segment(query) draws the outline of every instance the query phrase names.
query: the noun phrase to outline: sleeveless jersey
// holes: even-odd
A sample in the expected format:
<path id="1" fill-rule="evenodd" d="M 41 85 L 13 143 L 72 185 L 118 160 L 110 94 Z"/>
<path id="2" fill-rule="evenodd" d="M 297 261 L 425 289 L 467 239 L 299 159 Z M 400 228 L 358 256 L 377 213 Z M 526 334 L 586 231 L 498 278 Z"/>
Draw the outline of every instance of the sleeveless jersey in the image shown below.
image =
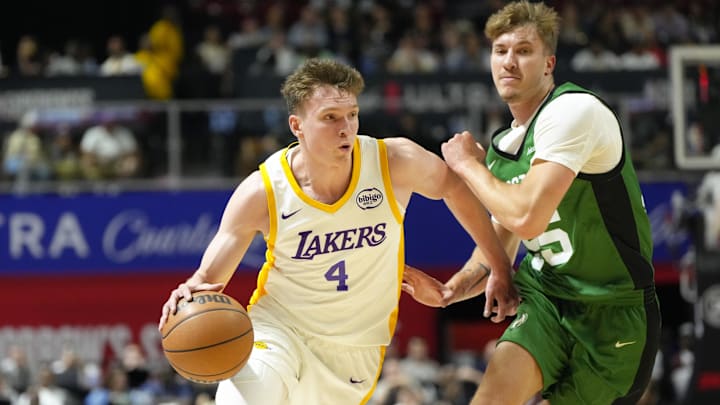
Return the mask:
<path id="1" fill-rule="evenodd" d="M 653 245 L 649 221 L 644 205 L 638 180 L 627 151 L 624 147 L 621 160 L 610 172 L 598 174 L 578 173 L 553 215 L 544 233 L 531 240 L 523 240 L 527 252 L 516 275 L 517 284 L 539 289 L 548 295 L 564 299 L 591 302 L 627 302 L 642 303 L 643 291 L 654 294 L 653 281 L 654 273 L 651 261 Z M 534 137 L 534 124 L 544 107 L 563 94 L 580 92 L 593 93 L 570 82 L 555 88 L 530 122 L 524 140 L 517 154 L 510 154 L 496 148 L 497 141 L 510 130 L 500 131 L 494 135 L 485 161 L 496 177 L 509 183 L 520 183 L 529 169 L 535 152 Z M 593 94 L 603 104 L 602 100 Z"/>
<path id="2" fill-rule="evenodd" d="M 250 311 L 270 311 L 272 316 L 302 333 L 340 344 L 356 346 L 389 345 L 396 324 L 404 261 L 403 210 L 395 200 L 389 174 L 386 147 L 382 140 L 359 135 L 354 145 L 352 177 L 346 193 L 334 204 L 318 202 L 304 193 L 294 178 L 288 162 L 288 154 L 292 146 L 274 153 L 260 167 L 268 199 L 270 229 L 266 239 L 266 260 L 259 274 L 257 287 L 250 301 Z"/>

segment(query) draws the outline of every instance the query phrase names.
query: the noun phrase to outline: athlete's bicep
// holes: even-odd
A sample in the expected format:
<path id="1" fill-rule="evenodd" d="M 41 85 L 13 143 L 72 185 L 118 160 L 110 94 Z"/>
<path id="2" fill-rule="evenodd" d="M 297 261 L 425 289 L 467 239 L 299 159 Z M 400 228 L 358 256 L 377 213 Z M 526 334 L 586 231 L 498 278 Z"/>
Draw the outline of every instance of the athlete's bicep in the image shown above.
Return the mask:
<path id="1" fill-rule="evenodd" d="M 437 155 L 425 149 L 407 138 L 388 138 L 384 140 L 387 146 L 390 171 L 393 187 L 399 200 L 409 199 L 411 193 L 417 193 L 431 199 L 443 199 L 449 176 L 459 181 L 453 174 L 442 159 Z"/>
<path id="2" fill-rule="evenodd" d="M 551 218 L 576 176 L 570 168 L 557 163 L 536 159 L 520 185 L 522 191 L 518 194 L 529 201 L 527 215 L 528 221 L 525 225 L 536 230 L 536 234 L 542 232 L 547 226 Z"/>
<path id="3" fill-rule="evenodd" d="M 268 227 L 268 214 L 265 193 L 262 187 L 262 180 L 257 172 L 245 179 L 236 189 L 230 198 L 225 208 L 218 230 L 204 252 L 198 271 L 203 274 L 203 279 L 209 282 L 218 282 L 227 283 L 242 259 L 250 244 L 258 232 L 264 232 Z"/>
<path id="4" fill-rule="evenodd" d="M 246 234 L 251 234 L 251 238 L 257 231 L 266 233 L 269 227 L 267 197 L 263 182 L 262 177 L 259 171 L 255 171 L 244 180 L 235 190 L 231 196 L 225 208 L 220 226 L 220 230 L 226 232 L 230 232 L 239 236 Z"/>

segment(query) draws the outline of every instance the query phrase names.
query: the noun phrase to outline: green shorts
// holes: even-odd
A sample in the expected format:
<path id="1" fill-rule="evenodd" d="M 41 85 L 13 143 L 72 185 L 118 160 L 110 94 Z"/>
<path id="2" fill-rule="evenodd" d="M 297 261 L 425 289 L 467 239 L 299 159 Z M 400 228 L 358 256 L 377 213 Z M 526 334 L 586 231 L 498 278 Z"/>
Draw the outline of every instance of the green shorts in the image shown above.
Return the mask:
<path id="1" fill-rule="evenodd" d="M 648 384 L 659 345 L 660 325 L 660 312 L 653 287 L 646 292 L 644 304 L 632 305 L 623 305 L 575 302 L 548 297 L 533 289 L 521 289 L 522 300 L 515 319 L 507 328 L 500 340 L 513 342 L 523 347 L 534 357 L 542 372 L 543 380 L 543 398 L 550 400 L 552 405 L 609 404 L 635 404 Z"/>

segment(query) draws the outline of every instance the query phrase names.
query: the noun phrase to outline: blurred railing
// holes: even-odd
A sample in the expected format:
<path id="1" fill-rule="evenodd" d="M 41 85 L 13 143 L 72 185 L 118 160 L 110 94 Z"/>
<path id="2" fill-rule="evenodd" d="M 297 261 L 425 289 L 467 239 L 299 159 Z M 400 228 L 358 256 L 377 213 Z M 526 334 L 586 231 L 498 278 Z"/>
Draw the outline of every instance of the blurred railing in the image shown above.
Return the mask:
<path id="1" fill-rule="evenodd" d="M 37 115 L 37 128 L 46 146 L 50 147 L 61 127 L 70 131 L 77 146 L 85 130 L 110 115 L 135 134 L 142 152 L 141 173 L 130 179 L 98 181 L 78 180 L 0 180 L 0 193 L 35 193 L 115 192 L 125 190 L 157 190 L 230 188 L 249 173 L 271 152 L 293 140 L 287 128 L 287 111 L 279 95 L 280 77 L 245 77 L 236 84 L 237 98 L 177 100 L 159 102 L 142 99 L 138 92 L 137 79 L 89 78 L 85 80 L 0 80 L 0 133 L 4 140 L 16 127 L 21 116 L 32 109 Z M 484 144 L 495 129 L 508 124 L 511 118 L 504 104 L 499 100 L 488 75 L 412 75 L 368 78 L 366 90 L 361 97 L 361 132 L 378 137 L 408 136 L 438 154 L 440 144 L 456 131 L 470 129 Z M 557 81 L 576 81 L 599 93 L 621 116 L 628 145 L 642 178 L 647 181 L 697 179 L 698 171 L 677 171 L 672 158 L 672 128 L 667 71 L 594 74 L 559 74 Z"/>

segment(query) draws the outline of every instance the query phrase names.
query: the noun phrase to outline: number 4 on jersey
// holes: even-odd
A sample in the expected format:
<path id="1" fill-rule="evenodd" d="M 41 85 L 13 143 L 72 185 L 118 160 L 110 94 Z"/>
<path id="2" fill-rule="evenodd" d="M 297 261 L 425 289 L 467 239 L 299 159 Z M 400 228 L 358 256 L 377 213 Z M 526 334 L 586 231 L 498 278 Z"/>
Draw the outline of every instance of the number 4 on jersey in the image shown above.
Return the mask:
<path id="1" fill-rule="evenodd" d="M 348 287 L 346 283 L 348 276 L 345 270 L 345 261 L 343 260 L 330 267 L 330 268 L 325 274 L 326 280 L 330 281 L 334 281 L 338 282 L 337 291 L 347 291 Z"/>

